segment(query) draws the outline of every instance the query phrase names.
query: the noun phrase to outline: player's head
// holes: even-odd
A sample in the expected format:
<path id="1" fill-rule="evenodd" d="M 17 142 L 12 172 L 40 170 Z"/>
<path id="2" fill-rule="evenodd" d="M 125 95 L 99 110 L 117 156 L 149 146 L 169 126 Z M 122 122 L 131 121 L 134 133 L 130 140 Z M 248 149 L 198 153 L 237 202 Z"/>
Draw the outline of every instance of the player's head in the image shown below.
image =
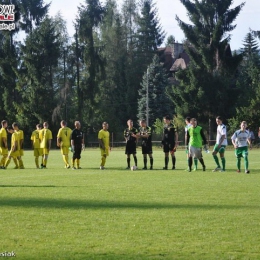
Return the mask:
<path id="1" fill-rule="evenodd" d="M 130 118 L 127 122 L 128 127 L 131 127 L 129 128 L 133 127 L 133 120 L 131 119 Z"/>
<path id="2" fill-rule="evenodd" d="M 102 125 L 103 130 L 108 130 L 109 125 L 108 124 L 107 122 L 103 122 Z"/>
<path id="3" fill-rule="evenodd" d="M 79 121 L 75 121 L 75 123 L 74 124 L 76 129 L 80 129 L 81 127 L 81 125 Z"/>
<path id="4" fill-rule="evenodd" d="M 62 120 L 60 124 L 62 126 L 60 127 L 65 127 L 67 124 L 68 123 L 64 120 Z"/>
<path id="5" fill-rule="evenodd" d="M 42 125 L 41 124 L 37 124 L 36 127 L 37 130 L 41 130 L 42 129 Z"/>
<path id="6" fill-rule="evenodd" d="M 1 123 L 2 127 L 5 128 L 6 128 L 8 123 L 7 120 L 2 120 Z"/>
<path id="7" fill-rule="evenodd" d="M 191 117 L 190 122 L 193 127 L 196 127 L 197 125 L 197 119 L 196 118 L 192 118 Z"/>
<path id="8" fill-rule="evenodd" d="M 163 119 L 164 123 L 169 124 L 171 119 L 169 115 L 167 115 L 163 117 Z"/>
<path id="9" fill-rule="evenodd" d="M 19 127 L 17 123 L 15 121 L 12 125 L 13 129 L 15 130 L 19 130 Z"/>
<path id="10" fill-rule="evenodd" d="M 7 129 L 8 133 L 12 134 L 13 132 L 14 134 L 14 130 L 12 126 L 7 126 Z"/>
<path id="11" fill-rule="evenodd" d="M 47 129 L 49 126 L 48 122 L 44 122 L 43 124 L 43 128 Z"/>
<path id="12" fill-rule="evenodd" d="M 222 117 L 221 116 L 217 116 L 216 119 L 216 121 L 217 125 L 221 125 L 223 121 Z"/>
<path id="13" fill-rule="evenodd" d="M 140 126 L 142 127 L 146 127 L 147 126 L 146 122 L 147 121 L 143 119 L 139 121 Z"/>
<path id="14" fill-rule="evenodd" d="M 191 118 L 190 117 L 186 117 L 185 119 L 185 123 L 188 124 L 190 123 Z"/>
<path id="15" fill-rule="evenodd" d="M 246 130 L 247 126 L 247 122 L 246 121 L 242 121 L 240 127 L 241 125 L 241 130 L 244 130 L 242 131 Z"/>

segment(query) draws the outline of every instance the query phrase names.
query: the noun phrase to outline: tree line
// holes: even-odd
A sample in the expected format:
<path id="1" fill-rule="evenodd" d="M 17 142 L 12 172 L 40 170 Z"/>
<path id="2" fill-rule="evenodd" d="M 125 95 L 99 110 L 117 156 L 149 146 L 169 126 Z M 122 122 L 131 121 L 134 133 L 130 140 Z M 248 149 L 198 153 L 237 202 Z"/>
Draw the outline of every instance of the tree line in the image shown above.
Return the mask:
<path id="1" fill-rule="evenodd" d="M 259 51 L 257 41 L 260 32 L 248 31 L 240 51 L 232 52 L 229 45 L 230 37 L 229 33 L 236 27 L 232 24 L 243 8 L 244 3 L 231 9 L 231 0 L 216 1 L 202 0 L 197 2 L 180 0 L 187 9 L 191 24 L 184 23 L 180 17 L 176 18 L 186 37 L 184 44 L 185 50 L 191 59 L 187 69 L 179 71 L 173 75 L 163 67 L 158 48 L 165 42 L 166 34 L 161 26 L 156 6 L 152 0 L 125 0 L 120 8 L 114 0 L 108 0 L 103 4 L 98 0 L 85 0 L 85 4 L 78 6 L 78 13 L 74 24 L 75 32 L 72 38 L 68 35 L 65 21 L 59 12 L 54 18 L 47 15 L 50 5 L 41 0 L 3 0 L 1 5 L 14 3 L 16 12 L 15 31 L 0 31 L 0 72 L 1 118 L 13 122 L 18 122 L 28 136 L 38 122 L 48 121 L 54 132 L 58 130 L 60 121 L 64 118 L 71 126 L 75 120 L 81 121 L 85 131 L 92 134 L 101 127 L 102 121 L 108 121 L 112 132 L 121 132 L 126 126 L 126 121 L 130 118 L 135 122 L 141 118 L 146 118 L 147 108 L 149 113 L 149 124 L 160 127 L 158 121 L 166 114 L 177 117 L 176 121 L 181 127 L 184 116 L 197 116 L 203 125 L 218 114 L 227 119 L 232 130 L 238 126 L 237 121 L 244 119 L 253 127 L 257 127 L 259 123 L 258 114 L 260 84 L 259 77 Z M 166 45 L 170 45 L 175 37 L 171 36 L 166 40 Z M 23 41 L 16 40 L 21 33 L 25 35 Z M 173 84 L 169 78 L 175 79 Z"/>

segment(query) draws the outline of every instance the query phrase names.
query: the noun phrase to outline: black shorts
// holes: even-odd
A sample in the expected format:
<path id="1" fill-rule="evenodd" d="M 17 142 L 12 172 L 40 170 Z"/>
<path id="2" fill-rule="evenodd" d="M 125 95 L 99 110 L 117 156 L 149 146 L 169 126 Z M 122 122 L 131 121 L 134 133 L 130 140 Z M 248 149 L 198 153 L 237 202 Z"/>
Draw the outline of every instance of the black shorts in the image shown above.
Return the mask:
<path id="1" fill-rule="evenodd" d="M 152 154 L 152 144 L 142 143 L 142 154 Z"/>
<path id="2" fill-rule="evenodd" d="M 173 151 L 174 147 L 175 147 L 175 143 L 169 144 L 170 143 L 165 143 L 163 146 L 163 152 L 166 153 L 170 153 L 168 152 Z"/>
<path id="3" fill-rule="evenodd" d="M 129 141 L 126 143 L 125 154 L 136 154 L 136 142 L 133 142 Z"/>
<path id="4" fill-rule="evenodd" d="M 78 159 L 82 158 L 81 157 L 82 145 L 81 144 L 79 145 L 75 145 L 74 148 L 73 156 L 73 160 Z"/>

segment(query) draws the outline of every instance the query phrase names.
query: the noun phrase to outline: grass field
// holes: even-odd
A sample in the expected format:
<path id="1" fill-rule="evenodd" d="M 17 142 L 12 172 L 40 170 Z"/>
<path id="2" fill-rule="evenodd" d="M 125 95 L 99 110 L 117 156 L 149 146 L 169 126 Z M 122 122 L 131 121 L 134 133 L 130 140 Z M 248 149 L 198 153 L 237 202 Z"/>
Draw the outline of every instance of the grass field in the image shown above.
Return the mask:
<path id="1" fill-rule="evenodd" d="M 260 149 L 252 150 L 249 155 L 250 174 L 236 173 L 236 161 L 233 150 L 226 151 L 227 171 L 223 173 L 211 171 L 215 166 L 211 155 L 207 153 L 204 157 L 207 168 L 206 173 L 200 170 L 191 173 L 184 171 L 186 167 L 186 155 L 184 151 L 177 151 L 177 170 L 162 171 L 164 156 L 161 150 L 154 151 L 154 171 L 141 170 L 133 171 L 125 170 L 126 162 L 123 148 L 119 148 L 111 152 L 104 171 L 99 170 L 99 149 L 87 149 L 82 154 L 81 170 L 64 169 L 61 156 L 58 150 L 51 151 L 47 170 L 35 170 L 32 151 L 26 151 L 24 158 L 25 170 L 15 170 L 12 162 L 7 170 L 0 170 L 0 254 L 14 251 L 17 259 L 140 259 L 249 259 L 260 259 Z M 140 149 L 138 153 L 139 167 L 143 167 Z"/>

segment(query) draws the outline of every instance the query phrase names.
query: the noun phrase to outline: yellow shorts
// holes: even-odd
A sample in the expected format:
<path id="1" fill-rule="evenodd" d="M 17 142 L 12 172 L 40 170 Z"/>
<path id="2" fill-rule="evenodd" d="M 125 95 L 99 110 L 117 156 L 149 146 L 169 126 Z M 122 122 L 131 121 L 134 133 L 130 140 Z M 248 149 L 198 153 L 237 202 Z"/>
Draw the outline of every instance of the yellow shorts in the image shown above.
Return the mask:
<path id="1" fill-rule="evenodd" d="M 41 148 L 34 148 L 34 156 L 37 157 L 44 155 L 43 154 L 43 149 Z"/>
<path id="2" fill-rule="evenodd" d="M 44 155 L 48 155 L 50 150 L 46 148 L 42 148 L 43 154 Z"/>
<path id="3" fill-rule="evenodd" d="M 0 154 L 4 156 L 4 155 L 8 155 L 8 149 L 6 148 L 0 147 Z"/>
<path id="4" fill-rule="evenodd" d="M 62 146 L 61 149 L 61 154 L 64 155 L 68 155 L 69 153 L 69 146 Z"/>
<path id="5" fill-rule="evenodd" d="M 101 153 L 101 156 L 105 156 L 103 155 L 109 156 L 109 148 L 108 147 L 104 149 L 100 149 Z"/>
<path id="6" fill-rule="evenodd" d="M 21 156 L 25 155 L 24 154 L 24 150 L 23 149 L 19 150 L 20 157 Z"/>
<path id="7" fill-rule="evenodd" d="M 20 156 L 20 154 L 18 150 L 16 151 L 12 152 L 14 151 L 10 151 L 8 157 L 16 158 Z"/>

